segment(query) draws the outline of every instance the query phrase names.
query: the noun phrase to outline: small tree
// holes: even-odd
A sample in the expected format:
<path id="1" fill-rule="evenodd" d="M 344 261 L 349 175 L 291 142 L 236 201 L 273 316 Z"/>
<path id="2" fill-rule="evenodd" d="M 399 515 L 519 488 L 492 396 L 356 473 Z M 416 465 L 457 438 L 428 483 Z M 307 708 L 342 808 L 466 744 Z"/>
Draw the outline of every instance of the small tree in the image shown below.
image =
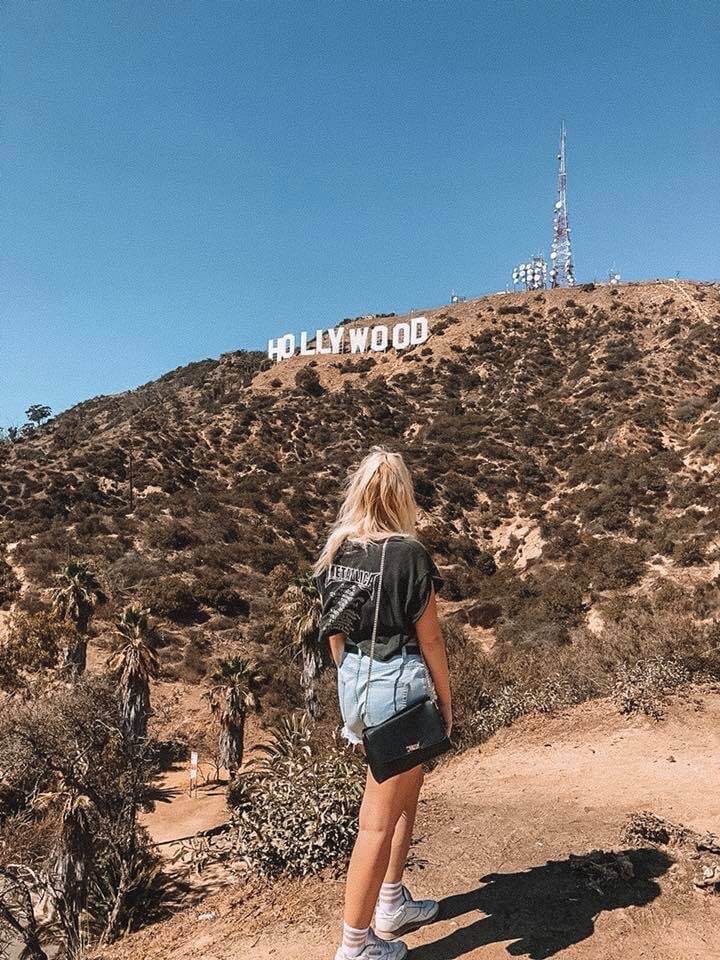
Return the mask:
<path id="1" fill-rule="evenodd" d="M 295 383 L 297 388 L 309 395 L 315 397 L 321 396 L 325 391 L 317 371 L 309 367 L 303 367 L 295 374 Z"/>
<path id="2" fill-rule="evenodd" d="M 52 413 L 51 407 L 39 404 L 33 404 L 25 412 L 28 420 L 35 425 L 38 426 L 50 417 Z"/>
<path id="3" fill-rule="evenodd" d="M 0 647 L 0 689 L 11 691 L 23 689 L 43 675 L 53 671 L 58 665 L 62 651 L 76 642 L 76 630 L 73 624 L 59 621 L 55 616 L 44 612 L 30 614 L 23 611 L 15 611 L 9 621 L 6 636 Z"/>
<path id="4" fill-rule="evenodd" d="M 243 761 L 245 722 L 249 711 L 259 712 L 260 705 L 256 690 L 264 678 L 260 675 L 254 662 L 238 657 L 233 657 L 220 662 L 217 669 L 210 678 L 212 686 L 206 696 L 209 700 L 212 711 L 217 715 L 220 724 L 219 745 L 221 761 L 233 778 Z"/>
<path id="5" fill-rule="evenodd" d="M 82 674 L 86 668 L 87 650 L 87 634 L 91 617 L 97 605 L 105 601 L 105 596 L 96 577 L 86 564 L 78 561 L 70 561 L 56 577 L 57 585 L 53 592 L 53 611 L 63 620 L 69 620 L 75 624 L 77 631 L 77 640 L 64 651 L 65 664 L 73 675 Z"/>
<path id="6" fill-rule="evenodd" d="M 319 705 L 315 685 L 326 664 L 324 650 L 319 641 L 318 627 L 322 608 L 321 598 L 311 574 L 304 574 L 292 582 L 281 599 L 281 613 L 284 628 L 290 636 L 297 655 L 301 660 L 301 681 L 307 715 L 315 721 L 319 715 Z"/>
<path id="7" fill-rule="evenodd" d="M 131 740 L 145 739 L 147 735 L 147 725 L 151 710 L 150 703 L 150 680 L 158 676 L 159 664 L 157 656 L 151 644 L 152 636 L 148 618 L 149 611 L 136 606 L 129 606 L 124 609 L 118 627 L 118 638 L 115 649 L 109 660 L 109 669 L 119 673 L 121 716 L 124 734 Z"/>

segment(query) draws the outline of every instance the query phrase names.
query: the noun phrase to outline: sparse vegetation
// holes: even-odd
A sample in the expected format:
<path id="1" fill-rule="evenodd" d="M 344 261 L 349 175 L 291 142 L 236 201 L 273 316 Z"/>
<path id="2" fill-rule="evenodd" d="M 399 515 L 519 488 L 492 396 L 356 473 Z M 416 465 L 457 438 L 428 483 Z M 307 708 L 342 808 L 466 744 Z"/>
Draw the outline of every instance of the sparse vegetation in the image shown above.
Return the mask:
<path id="1" fill-rule="evenodd" d="M 522 649 L 509 644 L 489 658 L 479 654 L 456 628 L 450 635 L 451 666 L 455 679 L 459 736 L 464 743 L 483 742 L 501 728 L 530 713 L 552 713 L 594 697 L 610 696 L 621 713 L 640 713 L 661 720 L 668 695 L 689 682 L 720 678 L 720 626 L 717 621 L 696 626 L 687 615 L 687 600 L 672 593 L 635 607 L 609 614 L 601 637 L 584 630 L 576 631 L 573 641 L 563 646 Z"/>
<path id="2" fill-rule="evenodd" d="M 40 958 L 49 943 L 61 943 L 64 957 L 77 958 L 95 941 L 109 942 L 141 921 L 151 914 L 162 897 L 158 863 L 136 815 L 147 799 L 149 783 L 155 769 L 152 746 L 146 743 L 140 751 L 127 742 L 119 724 L 119 704 L 106 680 L 79 677 L 71 687 L 59 687 L 0 715 L 0 728 L 8 761 L 0 792 L 0 910 L 0 928 L 19 930 L 32 956 Z M 55 925 L 46 931 L 47 916 L 41 919 L 32 905 L 45 898 L 52 906 Z"/>
<path id="3" fill-rule="evenodd" d="M 717 366 L 719 330 L 652 288 L 596 288 L 589 283 L 567 298 L 567 290 L 459 304 L 431 316 L 432 340 L 407 354 L 315 359 L 302 366 L 270 366 L 263 354 L 236 353 L 190 365 L 126 395 L 95 398 L 51 419 L 39 408 L 25 427 L 8 430 L 0 439 L 0 677 L 5 707 L 2 731 L 12 756 L 0 789 L 0 901 L 11 905 L 31 955 L 40 958 L 46 937 L 41 921 L 22 907 L 44 869 L 57 878 L 57 912 L 69 954 L 82 941 L 112 940 L 155 909 L 163 878 L 137 820 L 156 761 L 153 679 L 204 686 L 214 720 L 200 738 L 233 776 L 229 795 L 234 812 L 233 858 L 263 876 L 316 873 L 341 862 L 352 843 L 361 780 L 357 760 L 331 739 L 336 715 L 333 671 L 316 643 L 317 597 L 306 571 L 334 515 L 347 471 L 373 442 L 401 448 L 411 467 L 422 512 L 419 534 L 438 562 L 447 585 L 441 597 L 453 667 L 457 741 L 476 744 L 529 713 L 549 714 L 600 695 L 619 712 L 663 718 L 671 693 L 694 681 L 720 678 L 720 590 L 715 573 L 720 497 Z M 244 769 L 246 719 L 263 696 L 262 722 L 278 724 Z M 618 865 L 604 860 L 581 866 L 590 883 Z M 166 746 L 177 757 L 190 744 L 184 733 Z M 704 309 L 720 306 L 717 288 L 705 289 Z M 116 690 L 104 678 L 109 652 Z M 35 806 L 34 797 L 48 793 L 47 806 Z"/>

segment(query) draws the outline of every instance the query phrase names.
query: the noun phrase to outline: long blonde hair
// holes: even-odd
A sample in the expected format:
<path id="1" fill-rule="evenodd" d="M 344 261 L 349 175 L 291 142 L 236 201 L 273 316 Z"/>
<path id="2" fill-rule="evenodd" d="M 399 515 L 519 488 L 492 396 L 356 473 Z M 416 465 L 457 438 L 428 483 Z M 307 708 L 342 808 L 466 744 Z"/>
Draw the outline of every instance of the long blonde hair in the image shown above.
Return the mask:
<path id="1" fill-rule="evenodd" d="M 411 476 L 401 454 L 390 452 L 380 447 L 373 447 L 350 477 L 347 485 L 345 497 L 326 543 L 314 568 L 316 576 L 328 569 L 343 542 L 349 539 L 366 545 L 369 541 L 393 535 L 415 536 L 417 506 L 414 496 Z"/>

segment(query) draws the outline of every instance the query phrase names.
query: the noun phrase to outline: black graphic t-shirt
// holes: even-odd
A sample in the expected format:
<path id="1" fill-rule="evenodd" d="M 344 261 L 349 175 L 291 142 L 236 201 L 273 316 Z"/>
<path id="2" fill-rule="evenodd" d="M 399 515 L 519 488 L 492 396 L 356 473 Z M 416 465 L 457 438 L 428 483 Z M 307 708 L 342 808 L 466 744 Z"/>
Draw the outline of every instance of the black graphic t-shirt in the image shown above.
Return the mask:
<path id="1" fill-rule="evenodd" d="M 415 623 L 422 615 L 430 598 L 432 586 L 439 592 L 444 581 L 427 551 L 418 541 L 408 537 L 391 536 L 387 545 L 375 653 L 375 658 L 382 661 L 388 660 L 410 641 L 416 639 Z M 348 541 L 341 547 L 328 570 L 316 579 L 323 605 L 320 633 L 326 637 L 335 633 L 343 633 L 365 653 L 369 653 L 374 619 L 376 587 L 378 582 L 383 540 L 364 545 Z"/>

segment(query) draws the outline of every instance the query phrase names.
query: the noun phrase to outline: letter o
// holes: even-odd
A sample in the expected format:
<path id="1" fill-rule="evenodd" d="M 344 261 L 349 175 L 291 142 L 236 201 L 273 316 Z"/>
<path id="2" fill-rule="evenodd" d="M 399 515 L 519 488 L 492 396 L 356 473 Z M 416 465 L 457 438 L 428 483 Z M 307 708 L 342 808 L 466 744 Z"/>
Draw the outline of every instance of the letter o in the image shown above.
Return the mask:
<path id="1" fill-rule="evenodd" d="M 392 337 L 392 342 L 394 349 L 399 350 L 405 349 L 410 345 L 411 337 L 411 332 L 410 323 L 403 322 L 393 326 Z"/>
<path id="2" fill-rule="evenodd" d="M 412 319 L 412 325 L 411 344 L 417 345 L 426 341 L 429 336 L 429 331 L 427 318 L 423 316 L 415 318 Z"/>
<path id="3" fill-rule="evenodd" d="M 278 346 L 278 354 L 283 358 L 287 358 L 293 355 L 295 351 L 295 338 L 294 334 L 287 334 L 280 338 L 279 337 Z"/>
<path id="4" fill-rule="evenodd" d="M 380 325 L 373 328 L 371 334 L 371 350 L 376 351 L 383 351 L 387 348 L 388 342 L 388 328 L 384 325 Z"/>

